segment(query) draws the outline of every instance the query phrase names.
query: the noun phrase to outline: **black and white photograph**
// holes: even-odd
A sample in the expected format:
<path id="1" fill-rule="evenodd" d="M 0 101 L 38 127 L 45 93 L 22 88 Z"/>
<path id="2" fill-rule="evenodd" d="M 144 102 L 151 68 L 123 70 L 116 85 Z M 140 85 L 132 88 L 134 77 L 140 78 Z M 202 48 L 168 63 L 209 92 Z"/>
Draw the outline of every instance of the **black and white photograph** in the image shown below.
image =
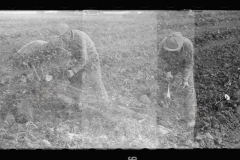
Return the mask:
<path id="1" fill-rule="evenodd" d="M 2 10 L 0 16 L 0 149 L 129 149 L 172 149 L 219 148 L 240 148 L 240 75 L 240 56 L 237 52 L 240 48 L 239 39 L 240 28 L 238 24 L 240 11 L 210 10 L 30 10 L 16 10 L 6 11 Z"/>

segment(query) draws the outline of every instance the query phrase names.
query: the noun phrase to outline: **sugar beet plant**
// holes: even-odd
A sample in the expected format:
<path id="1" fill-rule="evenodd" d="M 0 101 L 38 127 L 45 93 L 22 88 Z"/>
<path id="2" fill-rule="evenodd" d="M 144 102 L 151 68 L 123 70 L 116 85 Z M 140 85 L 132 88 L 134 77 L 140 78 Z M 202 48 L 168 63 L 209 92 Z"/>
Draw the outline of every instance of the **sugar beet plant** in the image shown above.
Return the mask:
<path id="1" fill-rule="evenodd" d="M 39 50 L 34 52 L 30 54 L 18 53 L 11 54 L 7 59 L 7 63 L 1 66 L 1 99 L 3 103 L 0 113 L 1 118 L 4 119 L 7 111 L 11 110 L 14 114 L 16 121 L 18 116 L 16 110 L 16 106 L 22 102 L 28 101 L 31 107 L 35 106 L 39 106 L 43 105 L 49 101 L 53 102 L 57 101 L 55 93 L 58 91 L 55 90 L 57 84 L 56 81 L 59 81 L 63 83 L 67 82 L 67 79 L 65 75 L 65 70 L 73 65 L 70 61 L 71 54 L 67 51 L 63 49 L 57 48 L 58 49 Z"/>

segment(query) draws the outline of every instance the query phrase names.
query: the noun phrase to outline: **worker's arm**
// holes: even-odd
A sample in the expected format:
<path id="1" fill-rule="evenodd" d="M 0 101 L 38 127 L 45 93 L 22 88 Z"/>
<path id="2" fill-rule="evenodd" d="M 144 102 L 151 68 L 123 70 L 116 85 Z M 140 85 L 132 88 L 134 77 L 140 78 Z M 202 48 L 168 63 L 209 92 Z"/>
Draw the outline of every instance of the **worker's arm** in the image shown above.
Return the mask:
<path id="1" fill-rule="evenodd" d="M 83 44 L 80 45 L 82 45 L 82 49 L 81 47 L 82 50 L 79 50 L 79 54 L 82 54 L 80 59 L 78 59 L 77 64 L 73 67 L 72 71 L 75 73 L 76 73 L 82 69 L 84 69 L 82 68 L 86 65 L 88 57 L 88 40 L 84 34 L 82 33 L 84 32 L 81 32 L 77 34 L 81 34 L 80 36 L 81 38 L 81 42 L 79 42 Z"/>
<path id="2" fill-rule="evenodd" d="M 188 82 L 189 77 L 193 71 L 194 61 L 194 52 L 193 45 L 191 41 L 187 39 L 186 43 L 185 41 L 183 48 L 184 46 L 184 64 L 182 79 L 183 83 L 186 82 Z"/>

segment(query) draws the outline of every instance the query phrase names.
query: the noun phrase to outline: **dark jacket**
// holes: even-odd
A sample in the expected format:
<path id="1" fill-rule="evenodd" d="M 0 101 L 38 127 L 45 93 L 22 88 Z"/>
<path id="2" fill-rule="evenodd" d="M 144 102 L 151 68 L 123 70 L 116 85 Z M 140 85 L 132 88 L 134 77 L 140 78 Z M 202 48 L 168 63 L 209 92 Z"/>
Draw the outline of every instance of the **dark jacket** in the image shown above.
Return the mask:
<path id="1" fill-rule="evenodd" d="M 167 37 L 165 37 L 161 42 L 159 45 L 159 52 L 158 57 L 166 63 L 166 67 L 165 65 L 164 70 L 166 72 L 171 72 L 174 77 L 178 72 L 182 73 L 182 76 L 183 82 L 187 82 L 190 75 L 193 70 L 194 62 L 194 51 L 192 42 L 188 39 L 184 37 L 183 41 L 184 40 L 182 48 L 181 48 L 179 53 L 174 51 L 168 51 L 163 48 L 163 46 L 164 42 Z M 158 60 L 158 63 L 160 63 L 160 60 Z"/>
<path id="2" fill-rule="evenodd" d="M 72 58 L 76 61 L 76 65 L 71 69 L 76 73 L 80 70 L 87 66 L 88 67 L 92 67 L 96 65 L 96 62 L 99 62 L 99 56 L 96 50 L 94 43 L 87 34 L 79 30 L 71 30 L 71 40 L 68 42 L 64 43 L 64 48 L 71 52 L 73 56 Z"/>

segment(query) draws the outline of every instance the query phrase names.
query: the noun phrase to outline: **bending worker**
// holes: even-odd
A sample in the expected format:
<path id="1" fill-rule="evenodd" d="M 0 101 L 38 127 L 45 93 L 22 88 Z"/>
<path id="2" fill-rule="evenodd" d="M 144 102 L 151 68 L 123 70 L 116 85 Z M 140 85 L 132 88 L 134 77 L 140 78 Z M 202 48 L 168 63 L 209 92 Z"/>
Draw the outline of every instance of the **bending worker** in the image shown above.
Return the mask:
<path id="1" fill-rule="evenodd" d="M 162 40 L 159 45 L 159 52 L 158 57 L 162 60 L 164 60 L 167 65 L 168 66 L 164 69 L 165 75 L 167 79 L 171 79 L 175 77 L 178 73 L 182 73 L 182 85 L 181 83 L 182 88 L 186 89 L 188 93 L 187 92 L 187 97 L 184 98 L 185 106 L 185 113 L 186 119 L 183 121 L 187 121 L 188 126 L 190 127 L 194 127 L 195 123 L 196 101 L 194 86 L 193 74 L 194 58 L 194 51 L 192 42 L 188 39 L 182 36 L 183 35 L 179 32 L 173 32 Z"/>
<path id="2" fill-rule="evenodd" d="M 75 30 L 70 28 L 69 27 L 66 23 L 59 23 L 52 27 L 50 30 L 53 34 L 62 40 L 63 44 L 63 48 L 71 52 L 72 58 L 72 62 L 74 63 L 73 67 L 68 70 L 67 71 L 67 75 L 69 78 L 72 85 L 77 87 L 81 89 L 82 87 L 82 81 L 84 72 L 86 73 L 90 73 L 92 78 L 97 84 L 101 91 L 102 97 L 108 104 L 110 103 L 108 95 L 104 85 L 102 81 L 101 69 L 100 65 L 100 61 L 98 52 L 96 50 L 94 43 L 89 37 L 87 34 L 79 30 Z M 81 97 L 82 96 L 82 92 L 80 96 Z"/>

